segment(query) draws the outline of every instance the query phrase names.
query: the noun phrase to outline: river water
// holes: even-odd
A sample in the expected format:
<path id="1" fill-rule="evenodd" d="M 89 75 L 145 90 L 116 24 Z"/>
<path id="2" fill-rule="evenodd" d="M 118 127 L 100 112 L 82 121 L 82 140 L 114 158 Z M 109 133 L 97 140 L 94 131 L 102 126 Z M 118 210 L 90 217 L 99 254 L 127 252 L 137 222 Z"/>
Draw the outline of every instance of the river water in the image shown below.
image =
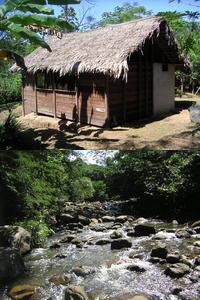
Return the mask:
<path id="1" fill-rule="evenodd" d="M 148 224 L 154 226 L 159 234 L 161 241 L 157 239 L 155 235 L 148 237 L 131 237 L 132 247 L 124 250 L 111 250 L 110 244 L 102 245 L 93 245 L 97 240 L 102 239 L 109 238 L 114 229 L 112 229 L 113 223 L 105 223 L 98 226 L 98 231 L 94 230 L 90 227 L 85 227 L 75 234 L 82 242 L 82 247 L 78 248 L 74 245 L 69 243 L 60 243 L 61 247 L 58 249 L 50 249 L 50 245 L 61 240 L 65 236 L 69 233 L 64 230 L 56 233 L 50 238 L 44 248 L 33 249 L 31 253 L 25 256 L 25 263 L 27 271 L 24 275 L 5 287 L 0 292 L 0 300 L 6 300 L 10 299 L 7 295 L 8 290 L 11 286 L 19 284 L 29 284 L 41 287 L 43 295 L 42 299 L 47 300 L 63 300 L 66 286 L 61 285 L 57 286 L 48 280 L 52 275 L 72 274 L 72 284 L 82 286 L 92 299 L 100 300 L 107 299 L 125 299 L 125 295 L 145 294 L 153 299 L 169 300 L 182 299 L 200 299 L 200 282 L 192 282 L 189 274 L 180 279 L 173 279 L 163 274 L 167 264 L 154 264 L 149 262 L 150 252 L 153 247 L 162 241 L 167 245 L 169 252 L 177 251 L 181 254 L 186 255 L 191 261 L 195 256 L 200 254 L 200 248 L 193 246 L 194 242 L 200 239 L 199 234 L 188 239 L 179 239 L 175 236 L 174 227 L 170 224 L 155 220 L 149 220 Z M 80 277 L 71 272 L 72 268 L 82 266 L 92 267 L 94 272 L 86 277 Z M 134 262 L 147 270 L 142 273 L 131 272 L 126 268 Z M 173 288 L 182 288 L 183 291 L 177 296 L 172 295 Z M 120 229 L 126 237 L 127 231 L 127 225 L 120 228 Z M 55 257 L 58 253 L 63 255 L 63 258 Z M 128 258 L 131 252 L 135 258 Z"/>

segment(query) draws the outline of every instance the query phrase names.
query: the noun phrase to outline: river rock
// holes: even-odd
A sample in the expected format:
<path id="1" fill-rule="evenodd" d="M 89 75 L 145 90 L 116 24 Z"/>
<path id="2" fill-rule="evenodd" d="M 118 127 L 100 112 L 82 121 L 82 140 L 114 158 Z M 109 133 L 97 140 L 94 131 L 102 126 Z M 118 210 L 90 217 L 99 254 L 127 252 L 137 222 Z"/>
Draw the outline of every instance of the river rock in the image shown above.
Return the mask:
<path id="1" fill-rule="evenodd" d="M 68 285 L 72 280 L 71 276 L 66 274 L 64 275 L 55 275 L 50 278 L 49 277 L 49 281 L 56 285 Z"/>
<path id="2" fill-rule="evenodd" d="M 79 215 L 75 218 L 75 222 L 80 223 L 85 226 L 89 225 L 91 221 L 90 220 L 90 219 L 84 216 L 80 215 Z"/>
<path id="3" fill-rule="evenodd" d="M 148 222 L 148 220 L 142 217 L 141 217 L 136 220 L 137 224 L 143 224 L 147 222 Z"/>
<path id="4" fill-rule="evenodd" d="M 198 227 L 194 227 L 194 230 L 196 234 L 200 234 L 200 226 L 196 226 Z"/>
<path id="5" fill-rule="evenodd" d="M 108 239 L 103 239 L 99 240 L 94 244 L 99 245 L 104 245 L 109 244 L 112 242 Z"/>
<path id="6" fill-rule="evenodd" d="M 62 243 L 69 243 L 75 238 L 77 237 L 74 235 L 67 235 L 63 237 L 62 238 L 60 241 Z"/>
<path id="7" fill-rule="evenodd" d="M 115 221 L 115 217 L 111 216 L 104 216 L 101 218 L 103 222 L 114 222 Z"/>
<path id="8" fill-rule="evenodd" d="M 5 247 L 18 248 L 21 254 L 25 254 L 31 251 L 31 235 L 28 231 L 23 228 L 19 226 L 10 226 L 4 225 L 6 226 L 0 226 L 0 247 Z"/>
<path id="9" fill-rule="evenodd" d="M 91 218 L 90 220 L 90 224 L 88 225 L 93 226 L 99 224 L 99 223 L 98 219 L 94 218 Z"/>
<path id="10" fill-rule="evenodd" d="M 83 288 L 79 286 L 69 286 L 65 291 L 65 296 L 64 300 L 89 300 L 89 299 Z"/>
<path id="11" fill-rule="evenodd" d="M 60 215 L 60 220 L 62 224 L 65 224 L 74 223 L 74 217 L 73 216 L 69 214 L 64 213 Z"/>
<path id="12" fill-rule="evenodd" d="M 139 224 L 141 225 L 136 225 L 134 229 L 135 233 L 135 236 L 139 237 L 142 236 L 148 236 L 152 234 L 155 234 L 156 232 L 154 227 L 152 226 L 145 225 Z"/>
<path id="13" fill-rule="evenodd" d="M 175 232 L 177 233 L 175 233 L 177 238 L 190 238 L 191 236 L 191 235 L 188 231 L 187 229 L 180 229 Z"/>
<path id="14" fill-rule="evenodd" d="M 23 259 L 18 249 L 6 248 L 0 248 L 0 280 L 13 279 L 23 274 L 25 270 Z"/>
<path id="15" fill-rule="evenodd" d="M 157 257 L 162 259 L 166 259 L 168 252 L 168 251 L 165 244 L 161 244 L 156 247 L 152 249 L 151 253 L 151 257 Z"/>
<path id="16" fill-rule="evenodd" d="M 115 223 L 121 223 L 119 224 L 125 223 L 128 219 L 129 217 L 126 215 L 122 215 L 115 218 Z"/>
<path id="17" fill-rule="evenodd" d="M 184 276 L 186 274 L 190 272 L 190 270 L 189 266 L 186 265 L 182 263 L 178 263 L 168 267 L 167 268 L 164 272 L 164 274 L 169 276 L 173 278 L 180 278 Z"/>
<path id="18" fill-rule="evenodd" d="M 131 265 L 127 267 L 127 270 L 141 273 L 145 272 L 147 270 L 145 268 L 140 266 L 136 264 L 131 264 Z"/>
<path id="19" fill-rule="evenodd" d="M 166 260 L 161 258 L 155 257 L 151 257 L 148 261 L 154 264 L 158 264 L 157 263 L 161 264 L 165 264 L 166 262 Z"/>
<path id="20" fill-rule="evenodd" d="M 123 233 L 119 231 L 114 231 L 110 236 L 110 238 L 114 239 L 118 239 L 123 237 Z"/>
<path id="21" fill-rule="evenodd" d="M 95 273 L 95 269 L 87 266 L 81 266 L 79 267 L 74 268 L 70 271 L 72 272 L 77 276 L 81 277 L 85 277 L 91 274 Z"/>
<path id="22" fill-rule="evenodd" d="M 129 239 L 123 238 L 119 239 L 117 239 L 112 241 L 111 244 L 111 250 L 118 249 L 129 248 L 132 246 L 132 242 Z"/>
<path id="23" fill-rule="evenodd" d="M 200 247 L 200 241 L 196 241 L 195 243 L 194 241 L 194 246 L 196 247 Z"/>
<path id="24" fill-rule="evenodd" d="M 58 249 L 62 246 L 57 242 L 53 242 L 55 243 L 51 244 L 49 248 L 52 249 Z"/>
<path id="25" fill-rule="evenodd" d="M 190 226 L 193 228 L 200 226 L 200 220 L 193 222 L 194 223 Z"/>
<path id="26" fill-rule="evenodd" d="M 173 226 L 178 226 L 178 221 L 177 220 L 173 220 L 172 223 Z"/>
<path id="27" fill-rule="evenodd" d="M 171 253 L 167 255 L 166 259 L 167 263 L 174 264 L 178 263 L 180 260 L 180 255 L 175 253 Z"/>
<path id="28" fill-rule="evenodd" d="M 194 263 L 196 266 L 200 266 L 200 255 L 199 255 L 195 257 L 194 262 Z"/>
<path id="29" fill-rule="evenodd" d="M 79 223 L 69 223 L 67 227 L 71 230 L 74 230 L 80 228 L 78 229 L 83 229 L 84 225 L 83 227 L 83 223 L 82 225 L 79 221 Z"/>
<path id="30" fill-rule="evenodd" d="M 127 236 L 131 237 L 135 237 L 135 231 L 132 230 L 127 232 Z"/>
<path id="31" fill-rule="evenodd" d="M 30 299 L 30 297 L 34 295 L 36 291 L 37 287 L 36 286 L 28 285 L 20 285 L 13 287 L 8 293 L 10 297 L 14 300 L 25 300 Z"/>

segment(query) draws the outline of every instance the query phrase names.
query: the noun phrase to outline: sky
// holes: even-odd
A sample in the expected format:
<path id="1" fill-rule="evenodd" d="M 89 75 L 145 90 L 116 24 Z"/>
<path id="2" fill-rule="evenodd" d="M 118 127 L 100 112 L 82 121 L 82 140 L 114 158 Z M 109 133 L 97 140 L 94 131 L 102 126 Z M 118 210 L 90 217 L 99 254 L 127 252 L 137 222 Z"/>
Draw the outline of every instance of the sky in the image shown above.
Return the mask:
<path id="1" fill-rule="evenodd" d="M 95 6 L 91 9 L 90 14 L 94 16 L 97 20 L 101 17 L 102 13 L 106 11 L 113 11 L 116 6 L 122 6 L 125 2 L 129 2 L 132 3 L 137 2 L 139 6 L 140 5 L 144 6 L 149 10 L 153 10 L 153 12 L 157 13 L 157 12 L 170 10 L 171 11 L 182 11 L 191 10 L 189 11 L 195 10 L 193 11 L 198 10 L 197 8 L 188 4 L 188 5 L 182 3 L 194 3 L 194 1 L 192 0 L 187 0 L 180 4 L 178 4 L 176 0 L 173 2 L 169 3 L 169 0 L 137 0 L 139 1 L 131 0 L 87 0 L 89 1 L 93 1 Z M 82 0 L 82 4 L 73 6 L 77 12 L 81 14 L 81 12 L 89 6 L 86 2 L 85 0 Z"/>

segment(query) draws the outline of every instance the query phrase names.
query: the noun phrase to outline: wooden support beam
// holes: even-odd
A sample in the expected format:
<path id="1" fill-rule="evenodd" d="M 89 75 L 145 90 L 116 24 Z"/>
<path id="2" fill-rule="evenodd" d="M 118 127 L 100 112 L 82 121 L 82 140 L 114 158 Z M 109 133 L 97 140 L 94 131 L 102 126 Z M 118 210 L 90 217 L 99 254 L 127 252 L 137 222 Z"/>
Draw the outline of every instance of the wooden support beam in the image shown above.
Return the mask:
<path id="1" fill-rule="evenodd" d="M 56 113 L 56 98 L 55 83 L 55 77 L 53 72 L 52 75 L 52 80 L 53 94 L 53 114 L 55 119 L 56 117 L 57 114 Z"/>
<path id="2" fill-rule="evenodd" d="M 106 75 L 105 82 L 105 119 L 106 123 L 105 121 L 106 124 L 104 125 L 109 126 L 110 119 L 109 104 L 109 79 L 108 75 Z"/>
<path id="3" fill-rule="evenodd" d="M 126 124 L 127 118 L 127 107 L 126 92 L 127 84 L 124 80 L 123 82 L 123 89 L 122 93 L 123 101 L 123 114 L 124 124 Z"/>
<path id="4" fill-rule="evenodd" d="M 139 112 L 138 110 L 139 119 L 141 118 L 142 114 L 142 102 L 141 104 L 142 100 L 141 92 L 142 86 L 142 66 L 141 57 L 139 60 L 139 77 L 138 75 L 139 81 L 139 86 L 138 84 L 139 88 L 139 98 L 138 96 L 139 100 Z"/>
<path id="5" fill-rule="evenodd" d="M 145 62 L 145 96 L 146 112 L 146 116 L 150 115 L 149 114 L 149 64 L 147 60 Z"/>
<path id="6" fill-rule="evenodd" d="M 38 113 L 38 106 L 37 91 L 37 76 L 35 73 L 34 77 L 34 81 L 35 93 L 35 111 L 37 115 Z"/>

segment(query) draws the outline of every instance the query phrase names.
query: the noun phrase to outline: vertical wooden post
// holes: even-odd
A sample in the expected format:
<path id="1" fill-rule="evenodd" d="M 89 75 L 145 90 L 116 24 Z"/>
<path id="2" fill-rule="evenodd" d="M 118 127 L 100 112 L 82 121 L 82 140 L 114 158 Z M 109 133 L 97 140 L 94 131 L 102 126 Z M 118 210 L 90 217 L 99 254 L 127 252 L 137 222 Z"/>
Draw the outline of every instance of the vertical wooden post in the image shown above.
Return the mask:
<path id="1" fill-rule="evenodd" d="M 53 110 L 54 118 L 56 118 L 56 98 L 55 83 L 55 76 L 53 72 L 52 73 L 52 80 L 53 94 Z"/>
<path id="2" fill-rule="evenodd" d="M 108 103 L 109 99 L 109 79 L 108 75 L 104 75 L 106 76 L 105 81 L 105 123 L 106 127 L 108 127 L 110 119 L 109 106 L 109 101 Z"/>
<path id="3" fill-rule="evenodd" d="M 35 95 L 35 111 L 37 115 L 38 113 L 38 106 L 37 91 L 37 76 L 35 73 L 34 77 L 34 81 Z"/>
<path id="4" fill-rule="evenodd" d="M 147 59 L 145 62 L 145 97 L 146 111 L 145 113 L 147 117 L 149 114 L 149 65 Z"/>
<path id="5" fill-rule="evenodd" d="M 138 84 L 139 88 L 139 97 L 138 95 L 139 101 L 139 110 L 138 115 L 139 113 L 139 120 L 141 117 L 141 110 L 142 102 L 141 104 L 142 99 L 141 95 L 142 83 L 142 65 L 141 58 L 139 58 L 139 77 L 138 75 L 139 79 L 139 86 Z"/>
<path id="6" fill-rule="evenodd" d="M 126 83 L 127 82 L 123 81 L 122 97 L 123 105 L 123 114 L 124 124 L 126 124 L 127 116 L 127 109 L 126 94 Z"/>
<path id="7" fill-rule="evenodd" d="M 79 106 L 78 91 L 78 86 L 77 81 L 78 83 L 78 78 L 75 78 L 75 83 L 76 97 L 76 106 L 77 114 L 77 118 L 76 122 L 80 122 L 80 117 Z"/>
<path id="8" fill-rule="evenodd" d="M 25 110 L 24 95 L 25 81 L 25 75 L 23 71 L 22 72 L 22 116 L 25 116 Z"/>

